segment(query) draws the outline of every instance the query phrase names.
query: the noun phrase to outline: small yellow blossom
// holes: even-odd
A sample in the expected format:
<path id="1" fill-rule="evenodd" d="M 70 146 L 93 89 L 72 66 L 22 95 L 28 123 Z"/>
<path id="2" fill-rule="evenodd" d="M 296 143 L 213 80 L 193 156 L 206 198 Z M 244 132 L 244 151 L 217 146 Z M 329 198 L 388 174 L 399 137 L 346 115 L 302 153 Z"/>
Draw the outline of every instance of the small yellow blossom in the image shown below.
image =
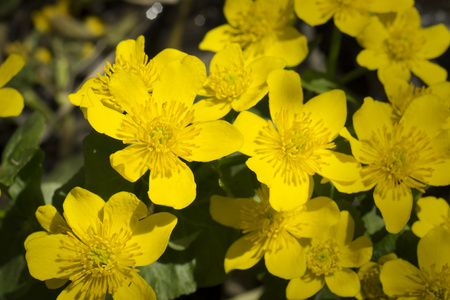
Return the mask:
<path id="1" fill-rule="evenodd" d="M 232 198 L 220 196 L 212 196 L 210 210 L 213 219 L 223 225 L 241 229 L 244 235 L 230 246 L 225 256 L 225 271 L 229 272 L 234 269 L 249 269 L 264 257 L 266 266 L 269 272 L 276 276 L 287 279 L 299 277 L 306 271 L 306 258 L 303 246 L 299 243 L 298 238 L 310 238 L 318 235 L 336 223 L 339 218 L 339 209 L 334 201 L 326 197 L 318 197 L 310 200 L 304 205 L 292 211 L 278 212 L 271 207 L 269 201 L 269 189 L 263 185 L 261 189 L 256 191 L 259 201 L 252 198 Z"/>
<path id="2" fill-rule="evenodd" d="M 53 5 L 46 5 L 40 10 L 33 11 L 32 16 L 32 20 L 35 28 L 42 32 L 49 32 L 52 28 L 52 19 L 59 15 L 68 16 L 70 15 L 69 8 L 70 0 L 59 0 Z"/>
<path id="3" fill-rule="evenodd" d="M 420 15 L 415 8 L 411 8 L 404 11 L 397 13 L 394 19 L 386 18 L 382 19 L 377 16 L 372 16 L 369 24 L 357 38 L 358 41 L 365 49 L 360 52 L 357 57 L 357 62 L 362 66 L 372 70 L 378 70 L 378 77 L 383 81 L 383 74 L 393 73 L 400 74 L 402 78 L 409 78 L 411 71 L 428 85 L 445 81 L 447 78 L 447 71 L 442 67 L 429 61 L 440 56 L 446 51 L 450 44 L 450 31 L 442 24 L 437 25 L 426 28 L 421 27 Z"/>
<path id="4" fill-rule="evenodd" d="M 342 297 L 351 297 L 356 295 L 360 290 L 360 282 L 357 274 L 349 268 L 357 268 L 369 261 L 372 255 L 372 242 L 368 237 L 364 236 L 359 237 L 353 241 L 354 229 L 354 222 L 348 211 L 341 211 L 340 218 L 337 224 L 336 224 L 319 236 L 312 238 L 310 245 L 306 248 L 307 268 L 306 272 L 303 276 L 291 280 L 287 286 L 286 293 L 288 299 L 306 299 L 316 294 L 326 283 L 331 292 Z"/>
<path id="5" fill-rule="evenodd" d="M 370 20 L 371 13 L 383 13 L 399 11 L 413 6 L 414 0 L 399 0 L 395 1 L 387 0 L 295 0 L 295 10 L 298 17 L 312 26 L 323 24 L 333 17 L 336 26 L 341 31 L 351 36 L 357 36 L 366 27 Z"/>
<path id="6" fill-rule="evenodd" d="M 380 279 L 379 277 L 381 269 L 385 262 L 399 258 L 394 253 L 390 253 L 392 254 L 385 255 L 379 258 L 377 263 L 375 262 L 368 262 L 361 266 L 358 272 L 358 276 L 360 280 L 361 284 L 361 289 L 359 293 L 355 296 L 358 300 L 387 300 L 391 298 L 386 295 L 383 291 Z"/>
<path id="7" fill-rule="evenodd" d="M 35 56 L 38 61 L 43 64 L 47 65 L 51 63 L 52 59 L 52 55 L 48 48 L 42 47 L 40 47 L 36 49 Z"/>
<path id="8" fill-rule="evenodd" d="M 6 117 L 15 116 L 19 115 L 22 111 L 24 106 L 24 101 L 22 96 L 17 90 L 8 87 L 4 87 L 23 67 L 25 64 L 25 60 L 21 55 L 13 53 L 9 55 L 5 61 L 0 65 L 0 117 Z"/>
<path id="9" fill-rule="evenodd" d="M 423 192 L 427 184 L 439 186 L 450 184 L 450 178 L 447 173 L 450 168 L 450 157 L 444 158 L 438 153 L 434 138 L 448 115 L 448 110 L 437 97 L 427 95 L 418 98 L 411 102 L 399 122 L 394 122 L 394 115 L 392 107 L 388 104 L 366 98 L 363 105 L 353 116 L 353 123 L 358 140 L 352 137 L 346 129 L 340 133 L 350 141 L 352 152 L 356 159 L 364 165 L 361 172 L 362 182 L 355 182 L 355 188 L 361 191 L 375 187 L 373 195 L 375 203 L 380 210 L 384 219 L 387 231 L 397 233 L 405 226 L 410 217 L 413 201 L 411 189 L 413 188 Z"/>
<path id="10" fill-rule="evenodd" d="M 267 185 L 271 190 L 271 205 L 276 211 L 290 210 L 304 204 L 310 195 L 312 182 L 311 177 L 316 173 L 332 181 L 339 191 L 351 193 L 350 183 L 358 179 L 360 166 L 353 157 L 330 150 L 335 146 L 333 141 L 345 124 L 346 116 L 346 100 L 344 92 L 340 90 L 333 90 L 320 95 L 303 104 L 303 94 L 300 77 L 295 71 L 275 70 L 268 75 L 269 97 L 269 107 L 272 121 L 268 121 L 250 112 L 240 112 L 234 124 L 242 133 L 244 137 L 244 144 L 240 151 L 250 157 L 245 164 L 256 173 L 259 181 Z"/>
<path id="11" fill-rule="evenodd" d="M 238 43 L 243 50 L 246 59 L 253 59 L 263 56 L 269 56 L 283 58 L 286 62 L 287 66 L 295 66 L 301 63 L 305 59 L 308 52 L 307 40 L 293 25 L 294 9 L 293 0 L 283 0 L 279 1 L 265 0 L 225 0 L 224 13 L 228 23 L 215 28 L 208 32 L 198 47 L 202 50 L 207 50 L 217 52 L 221 50 L 229 43 Z"/>
<path id="12" fill-rule="evenodd" d="M 105 30 L 103 21 L 98 17 L 96 16 L 89 16 L 84 19 L 84 23 L 87 28 L 96 36 L 99 36 L 103 34 Z"/>
<path id="13" fill-rule="evenodd" d="M 143 278 L 139 276 L 136 266 L 143 266 L 153 263 L 162 255 L 166 248 L 172 231 L 177 222 L 176 217 L 169 213 L 163 212 L 147 216 L 149 210 L 135 195 L 127 192 L 121 192 L 114 195 L 106 202 L 96 195 L 86 190 L 76 187 L 67 196 L 63 204 L 64 218 L 50 205 L 40 206 L 36 212 L 36 216 L 39 222 L 46 231 L 35 232 L 28 237 L 25 242 L 27 264 L 31 275 L 37 279 L 45 281 L 48 288 L 60 288 L 68 281 L 72 281 L 60 294 L 57 299 L 105 299 L 106 294 L 112 294 L 114 299 L 156 299 L 154 291 Z"/>
<path id="14" fill-rule="evenodd" d="M 413 233 L 417 236 L 421 238 L 427 234 L 433 228 L 438 226 L 442 226 L 448 230 L 450 230 L 450 207 L 445 199 L 428 196 L 419 199 L 416 204 L 416 213 L 419 220 L 413 223 L 412 228 Z"/>
<path id="15" fill-rule="evenodd" d="M 402 259 L 391 260 L 385 263 L 381 270 L 380 277 L 383 287 L 384 292 L 389 296 L 397 299 L 412 300 L 437 300 L 441 299 L 445 300 L 450 299 L 450 232 L 442 227 L 436 227 L 430 231 L 419 241 L 417 249 L 418 263 L 419 268 Z"/>
<path id="16" fill-rule="evenodd" d="M 210 65 L 210 74 L 205 83 L 202 90 L 199 91 L 199 95 L 206 98 L 194 104 L 195 114 L 195 120 L 211 120 L 218 119 L 224 116 L 232 109 L 236 111 L 245 111 L 257 104 L 268 92 L 266 81 L 267 76 L 272 70 L 285 68 L 285 62 L 281 59 L 273 57 L 262 57 L 253 61 L 246 61 L 238 44 L 229 44 L 212 58 Z"/>

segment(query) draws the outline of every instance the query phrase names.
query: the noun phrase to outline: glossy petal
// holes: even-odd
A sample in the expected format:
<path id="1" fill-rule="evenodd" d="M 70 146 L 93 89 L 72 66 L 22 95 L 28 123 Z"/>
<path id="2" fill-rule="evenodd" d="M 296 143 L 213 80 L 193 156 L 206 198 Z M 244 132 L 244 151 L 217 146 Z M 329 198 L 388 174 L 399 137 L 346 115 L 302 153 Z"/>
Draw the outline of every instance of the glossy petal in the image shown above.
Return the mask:
<path id="1" fill-rule="evenodd" d="M 253 0 L 226 0 L 224 6 L 223 11 L 225 16 L 227 20 L 232 26 L 237 26 L 236 21 L 235 23 L 236 18 L 239 18 L 241 14 L 247 12 L 251 8 Z"/>
<path id="2" fill-rule="evenodd" d="M 448 170 L 450 170 L 450 159 L 443 159 L 438 162 L 424 167 L 429 167 L 433 168 L 433 172 L 430 177 L 427 178 L 427 183 L 434 186 L 445 186 L 450 184 L 450 177 L 448 174 Z"/>
<path id="3" fill-rule="evenodd" d="M 127 113 L 130 113 L 136 115 L 140 115 L 138 110 L 143 108 L 148 100 L 149 96 L 147 89 L 140 77 L 136 74 L 129 72 L 120 72 L 112 74 L 109 85 L 110 92 L 117 102 L 119 104 L 124 108 Z"/>
<path id="4" fill-rule="evenodd" d="M 47 231 L 51 233 L 59 233 L 59 229 L 62 227 L 68 227 L 67 223 L 53 205 L 48 204 L 40 207 L 36 210 L 36 217 L 40 225 Z"/>
<path id="5" fill-rule="evenodd" d="M 267 77 L 271 71 L 278 69 L 282 69 L 286 66 L 286 62 L 282 59 L 275 57 L 271 57 L 265 56 L 251 62 L 248 66 L 249 69 L 252 70 L 252 80 L 251 87 L 258 87 L 266 84 Z"/>
<path id="6" fill-rule="evenodd" d="M 154 291 L 150 285 L 136 272 L 130 272 L 130 278 L 122 284 L 113 294 L 113 299 L 116 300 L 141 299 L 150 300 L 155 300 L 157 299 Z"/>
<path id="7" fill-rule="evenodd" d="M 96 78 L 91 78 L 86 81 L 83 84 L 79 90 L 75 93 L 73 93 L 68 96 L 69 100 L 73 105 L 81 107 L 90 107 L 92 106 L 92 102 L 89 98 L 88 100 L 87 94 L 88 90 L 89 90 L 96 87 Z M 98 101 L 100 101 L 99 98 Z"/>
<path id="8" fill-rule="evenodd" d="M 22 95 L 16 90 L 12 88 L 7 87 L 0 89 L 0 117 L 5 117 L 18 116 L 22 111 L 24 107 L 24 101 Z"/>
<path id="9" fill-rule="evenodd" d="M 252 171 L 256 173 L 258 181 L 265 184 L 270 188 L 272 188 L 272 184 L 274 181 L 276 168 L 275 170 L 273 162 L 271 162 L 266 158 L 262 158 L 259 156 L 252 156 L 254 157 L 250 157 L 247 161 L 246 164 Z M 282 182 L 282 179 L 280 175 L 280 179 Z"/>
<path id="10" fill-rule="evenodd" d="M 448 48 L 450 44 L 450 33 L 448 28 L 443 24 L 440 24 L 423 29 L 423 35 L 426 39 L 426 41 L 422 47 L 420 53 L 424 59 L 432 59 L 441 56 Z"/>
<path id="11" fill-rule="evenodd" d="M 236 127 L 225 121 L 219 120 L 215 121 L 210 121 L 197 124 L 195 128 L 200 130 L 200 133 L 190 141 L 196 146 L 190 149 L 191 153 L 189 157 L 183 157 L 193 161 L 207 162 L 218 159 L 237 151 L 240 149 L 243 143 L 243 138 L 241 133 Z"/>
<path id="12" fill-rule="evenodd" d="M 243 94 L 237 98 L 232 101 L 231 104 L 232 108 L 236 111 L 243 111 L 247 110 L 251 108 L 259 102 L 268 92 L 268 87 L 266 86 L 257 86 L 259 87 L 250 88 Z"/>
<path id="13" fill-rule="evenodd" d="M 150 174 L 150 188 L 148 194 L 151 201 L 158 205 L 163 205 L 172 207 L 176 209 L 180 209 L 184 208 L 194 201 L 196 194 L 196 185 L 192 171 L 185 164 L 180 161 L 178 170 L 171 170 L 170 174 L 159 174 L 153 171 Z"/>
<path id="14" fill-rule="evenodd" d="M 418 219 L 412 226 L 413 233 L 419 237 L 423 237 L 429 230 L 444 223 L 449 217 L 449 212 L 450 208 L 448 203 L 443 198 L 439 198 L 428 196 L 419 199 L 416 204 L 416 208 L 415 208 Z"/>
<path id="15" fill-rule="evenodd" d="M 441 226 L 439 226 L 429 231 L 419 242 L 417 250 L 418 262 L 419 266 L 423 273 L 428 274 L 432 274 L 432 272 L 440 273 L 443 269 L 444 266 L 448 266 L 450 263 L 450 230 Z"/>
<path id="16" fill-rule="evenodd" d="M 83 291 L 81 291 L 84 285 L 83 283 L 73 283 L 73 282 L 63 290 L 58 296 L 56 300 L 69 300 L 78 299 L 101 300 L 97 298 L 98 299 L 92 298 L 93 297 L 89 294 L 89 290 Z"/>
<path id="17" fill-rule="evenodd" d="M 22 69 L 25 64 L 25 60 L 24 59 L 20 54 L 12 53 L 6 59 L 0 66 L 0 88 L 2 87 L 8 82 Z"/>
<path id="18" fill-rule="evenodd" d="M 270 184 L 270 203 L 273 208 L 277 211 L 289 211 L 294 209 L 306 203 L 309 198 L 310 194 L 310 183 L 311 179 L 310 179 L 309 175 L 306 175 L 306 181 L 296 184 L 287 183 L 281 173 L 274 176 L 274 177 Z M 257 170 L 261 170 L 261 168 L 265 165 L 261 165 Z M 259 176 L 260 172 L 253 171 Z M 266 172 L 270 174 L 271 171 L 267 170 Z"/>
<path id="19" fill-rule="evenodd" d="M 130 39 L 121 41 L 117 46 L 116 49 L 116 60 L 121 59 L 127 62 L 129 62 L 133 63 L 133 59 L 136 60 L 136 54 L 140 52 L 144 52 L 145 41 L 144 36 L 140 35 L 136 40 Z"/>
<path id="20" fill-rule="evenodd" d="M 343 32 L 349 35 L 354 37 L 360 34 L 369 23 L 370 21 L 370 16 L 369 12 L 365 11 L 361 11 L 357 9 L 352 8 L 348 7 L 345 11 L 336 12 L 334 19 L 335 25 Z"/>
<path id="21" fill-rule="evenodd" d="M 353 241 L 347 246 L 345 248 L 341 248 L 342 250 L 341 266 L 347 268 L 357 268 L 370 261 L 371 257 L 372 257 L 373 247 L 372 243 L 369 237 L 365 236 L 361 236 Z"/>
<path id="22" fill-rule="evenodd" d="M 240 229 L 241 227 L 241 209 L 255 201 L 250 198 L 234 198 L 215 195 L 211 196 L 210 209 L 210 213 L 213 219 L 223 225 Z"/>
<path id="23" fill-rule="evenodd" d="M 430 85 L 441 82 L 447 80 L 447 73 L 446 69 L 435 63 L 425 60 L 419 60 L 415 61 L 411 68 L 411 71 L 428 85 Z"/>
<path id="24" fill-rule="evenodd" d="M 154 262 L 163 254 L 167 247 L 170 236 L 177 222 L 177 218 L 172 214 L 165 212 L 162 212 L 153 214 L 138 222 L 136 227 L 133 232 L 133 236 L 127 244 L 131 245 L 135 243 L 140 247 L 136 252 L 142 255 L 137 254 L 133 257 L 135 260 L 137 266 L 145 266 Z"/>
<path id="25" fill-rule="evenodd" d="M 355 226 L 354 221 L 348 211 L 341 211 L 340 216 L 338 223 L 330 229 L 329 234 L 338 244 L 341 247 L 348 245 L 352 242 L 354 234 L 354 230 Z"/>
<path id="26" fill-rule="evenodd" d="M 270 73 L 267 79 L 267 83 L 269 87 L 269 106 L 271 117 L 275 124 L 277 124 L 278 114 L 282 112 L 285 112 L 292 118 L 295 114 L 300 112 L 303 106 L 303 92 L 300 77 L 295 71 L 285 70 L 275 70 Z"/>
<path id="27" fill-rule="evenodd" d="M 246 155 L 252 156 L 257 155 L 255 151 L 258 147 L 256 140 L 259 135 L 260 131 L 267 125 L 267 121 L 253 113 L 245 111 L 239 114 L 233 124 L 241 133 L 243 137 L 244 141 L 243 146 L 238 150 L 242 153 Z"/>
<path id="28" fill-rule="evenodd" d="M 104 200 L 95 194 L 89 191 L 79 187 L 75 187 L 67 195 L 63 204 L 64 216 L 68 224 L 76 235 L 82 240 L 88 230 L 97 228 L 97 222 L 103 218 L 103 208 L 105 204 Z"/>
<path id="29" fill-rule="evenodd" d="M 199 45 L 199 49 L 217 52 L 224 48 L 229 42 L 230 38 L 229 32 L 234 29 L 228 24 L 224 24 L 213 29 L 207 32 L 205 36 Z"/>
<path id="30" fill-rule="evenodd" d="M 239 45 L 240 44 L 232 43 L 226 45 L 223 49 L 215 54 L 211 60 L 210 65 L 210 71 L 215 72 L 218 66 L 224 66 L 235 65 L 243 67 L 244 59 L 241 48 Z"/>
<path id="31" fill-rule="evenodd" d="M 282 232 L 278 238 L 279 239 L 283 239 L 282 246 L 266 252 L 264 256 L 267 269 L 271 274 L 281 278 L 288 279 L 298 278 L 304 274 L 306 270 L 306 255 L 304 249 L 300 244 L 293 236 L 286 232 Z"/>
<path id="32" fill-rule="evenodd" d="M 225 272 L 227 273 L 234 269 L 240 269 L 244 270 L 253 267 L 257 263 L 258 263 L 263 256 L 263 252 L 259 243 L 255 244 L 243 236 L 232 244 L 226 253 L 224 266 L 225 268 Z"/>
<path id="33" fill-rule="evenodd" d="M 387 55 L 388 54 L 371 49 L 368 48 L 363 50 L 358 54 L 356 58 L 357 62 L 360 66 L 364 67 L 370 70 L 375 70 L 383 67 L 389 64 L 389 59 Z"/>
<path id="34" fill-rule="evenodd" d="M 45 281 L 45 284 L 47 288 L 52 289 L 58 289 L 60 288 L 68 282 L 68 279 L 61 279 L 53 278 L 55 279 L 50 279 Z"/>
<path id="35" fill-rule="evenodd" d="M 355 131 L 359 140 L 361 141 L 366 140 L 370 140 L 373 133 L 386 127 L 387 133 L 391 132 L 393 127 L 392 120 L 393 111 L 391 106 L 387 103 L 376 101 L 369 97 L 366 97 L 363 104 L 359 110 L 354 113 L 353 118 L 353 122 Z"/>
<path id="36" fill-rule="evenodd" d="M 144 175 L 148 168 L 148 156 L 149 154 L 147 146 L 143 144 L 135 144 L 129 146 L 110 155 L 110 161 L 111 165 L 119 174 L 130 182 L 134 182 Z"/>
<path id="37" fill-rule="evenodd" d="M 389 34 L 386 28 L 377 16 L 372 16 L 369 23 L 364 30 L 357 38 L 358 43 L 364 48 L 374 50 L 374 54 L 381 50 L 383 44 L 389 36 Z M 367 67 L 371 70 L 372 68 Z M 374 64 L 377 62 L 373 62 Z"/>
<path id="38" fill-rule="evenodd" d="M 322 12 L 318 3 L 316 0 L 295 0 L 295 11 L 298 17 L 307 23 L 312 26 L 323 24 L 329 20 L 333 15 L 332 11 L 327 11 L 327 13 Z"/>
<path id="39" fill-rule="evenodd" d="M 287 26 L 282 29 L 276 31 L 277 35 L 277 39 L 265 50 L 264 55 L 268 56 L 279 57 L 286 61 L 286 66 L 293 67 L 298 65 L 305 59 L 308 54 L 308 48 L 307 41 L 306 37 L 302 34 L 295 28 L 290 26 Z"/>
<path id="40" fill-rule="evenodd" d="M 376 205 L 381 212 L 385 222 L 386 230 L 391 233 L 396 233 L 400 232 L 407 223 L 410 217 L 411 213 L 413 200 L 410 188 L 406 188 L 404 195 L 400 191 L 394 190 L 387 190 L 386 195 L 382 198 L 379 191 L 377 190 L 381 188 L 377 185 L 375 188 L 373 197 Z"/>
<path id="41" fill-rule="evenodd" d="M 167 64 L 168 64 L 173 61 L 179 61 L 183 59 L 187 54 L 181 51 L 175 49 L 167 48 L 160 52 L 152 59 L 153 63 L 152 69 L 153 69 L 155 74 L 160 74 Z"/>
<path id="42" fill-rule="evenodd" d="M 208 99 L 203 99 L 193 104 L 192 108 L 194 109 L 194 117 L 195 121 L 203 122 L 213 120 L 217 120 L 225 116 L 232 108 L 230 102 L 226 101 L 219 100 L 214 98 L 206 98 Z"/>
<path id="43" fill-rule="evenodd" d="M 410 291 L 416 291 L 424 289 L 425 282 L 423 281 L 421 272 L 415 266 L 408 262 L 402 259 L 397 259 L 386 262 L 383 266 L 380 273 L 380 280 L 383 286 L 383 290 L 388 296 L 397 298 L 398 297 L 410 295 L 409 294 Z"/>
<path id="44" fill-rule="evenodd" d="M 305 275 L 299 278 L 292 279 L 288 284 L 286 289 L 286 293 L 287 299 L 307 299 L 311 297 L 317 293 L 325 285 L 325 281 L 323 276 L 318 277 L 314 275 L 308 270 Z"/>
<path id="45" fill-rule="evenodd" d="M 325 276 L 325 280 L 330 291 L 335 294 L 342 297 L 350 297 L 354 296 L 359 292 L 360 288 L 360 281 L 357 274 L 353 271 L 344 267 L 343 269 L 327 276 Z"/>

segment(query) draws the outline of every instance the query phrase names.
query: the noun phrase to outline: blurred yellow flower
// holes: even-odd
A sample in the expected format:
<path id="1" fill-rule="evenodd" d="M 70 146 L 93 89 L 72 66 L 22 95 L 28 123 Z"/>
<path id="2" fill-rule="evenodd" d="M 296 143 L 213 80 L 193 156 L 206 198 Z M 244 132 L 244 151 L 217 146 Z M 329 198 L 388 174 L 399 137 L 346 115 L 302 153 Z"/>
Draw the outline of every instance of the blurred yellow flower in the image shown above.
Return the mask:
<path id="1" fill-rule="evenodd" d="M 333 141 L 344 126 L 347 114 L 345 93 L 340 90 L 334 90 L 318 95 L 303 105 L 303 94 L 300 77 L 295 71 L 275 70 L 268 75 L 269 97 L 269 107 L 272 121 L 268 121 L 250 112 L 240 112 L 234 124 L 244 136 L 244 144 L 239 151 L 251 157 L 245 162 L 249 168 L 256 173 L 259 181 L 265 184 L 270 188 L 272 196 L 270 202 L 273 208 L 278 211 L 285 211 L 293 209 L 305 203 L 310 195 L 312 182 L 311 177 L 317 173 L 325 178 L 330 179 L 339 191 L 349 193 L 354 192 L 349 183 L 358 179 L 360 166 L 354 158 L 331 150 L 335 146 Z"/>
<path id="2" fill-rule="evenodd" d="M 236 111 L 245 111 L 257 104 L 268 92 L 268 87 L 266 83 L 267 76 L 272 70 L 285 68 L 285 62 L 281 59 L 273 57 L 262 57 L 258 59 L 250 61 L 246 61 L 238 44 L 229 44 L 212 58 L 210 65 L 210 74 L 203 87 L 199 92 L 199 96 L 207 97 L 194 104 L 195 113 L 194 114 L 196 120 L 211 120 L 218 119 L 224 116 L 232 109 Z"/>
<path id="3" fill-rule="evenodd" d="M 429 61 L 440 56 L 446 51 L 450 44 L 450 33 L 446 26 L 442 24 L 437 25 L 426 28 L 421 27 L 420 15 L 415 8 L 410 8 L 396 14 L 394 18 L 383 18 L 376 16 L 372 16 L 370 22 L 356 39 L 365 49 L 360 52 L 357 57 L 358 64 L 371 70 L 378 70 L 378 77 L 383 81 L 383 75 L 392 72 L 396 74 L 401 74 L 401 78 L 409 78 L 411 71 L 428 85 L 445 81 L 447 78 L 447 71 L 442 67 Z"/>
<path id="4" fill-rule="evenodd" d="M 445 199 L 429 196 L 427 197 L 420 198 L 417 202 L 415 207 L 418 220 L 414 222 L 411 229 L 415 235 L 421 238 L 427 234 L 433 228 L 438 226 L 442 226 L 448 230 L 450 230 L 450 207 Z"/>
<path id="5" fill-rule="evenodd" d="M 44 280 L 49 288 L 59 288 L 68 281 L 72 282 L 59 294 L 58 299 L 105 299 L 106 294 L 112 294 L 115 300 L 122 299 L 156 299 L 154 291 L 143 278 L 139 276 L 136 266 L 143 266 L 153 263 L 162 255 L 166 248 L 172 231 L 177 222 L 176 217 L 169 213 L 163 212 L 147 216 L 148 212 L 147 206 L 133 194 L 126 192 L 121 192 L 114 195 L 106 202 L 96 195 L 86 190 L 76 187 L 67 196 L 63 204 L 64 219 L 52 205 L 40 206 L 35 215 L 45 230 L 31 234 L 25 242 L 27 264 L 31 275 L 37 279 Z"/>
<path id="6" fill-rule="evenodd" d="M 450 184 L 450 177 L 448 173 L 450 166 L 450 157 L 442 157 L 435 146 L 435 137 L 442 124 L 448 117 L 448 109 L 438 98 L 431 95 L 426 95 L 412 101 L 409 105 L 399 122 L 394 122 L 394 115 L 392 107 L 386 103 L 375 101 L 370 97 L 366 98 L 363 105 L 353 116 L 353 124 L 358 140 L 352 137 L 345 128 L 340 134 L 350 141 L 352 152 L 356 159 L 364 165 L 361 172 L 362 180 L 355 183 L 355 189 L 362 191 L 368 190 L 375 187 L 373 195 L 375 203 L 380 210 L 384 219 L 387 231 L 397 233 L 405 226 L 410 217 L 413 201 L 411 189 L 413 188 L 423 192 L 427 184 L 439 186 Z"/>
<path id="7" fill-rule="evenodd" d="M 318 197 L 310 200 L 304 205 L 292 211 L 278 212 L 269 205 L 269 189 L 264 185 L 256 191 L 259 201 L 252 198 L 232 198 L 215 195 L 211 197 L 210 213 L 213 219 L 223 225 L 241 229 L 244 235 L 230 246 L 225 257 L 225 269 L 227 273 L 234 269 L 247 269 L 252 267 L 264 257 L 266 267 L 271 274 L 286 279 L 300 277 L 306 271 L 306 258 L 303 246 L 299 243 L 298 239 L 315 237 L 336 223 L 339 218 L 339 208 L 332 199 L 325 197 Z"/>
<path id="8" fill-rule="evenodd" d="M 372 255 L 372 242 L 368 237 L 364 236 L 359 237 L 353 241 L 354 229 L 354 222 L 348 211 L 341 211 L 339 222 L 317 237 L 312 238 L 311 243 L 306 249 L 307 265 L 306 273 L 302 276 L 291 280 L 288 285 L 286 291 L 286 295 L 288 299 L 306 299 L 316 294 L 326 283 L 331 292 L 342 297 L 351 297 L 356 295 L 360 290 L 360 281 L 357 274 L 349 268 L 357 268 L 369 261 Z"/>
<path id="9" fill-rule="evenodd" d="M 42 32 L 49 32 L 52 28 L 51 20 L 57 15 L 61 15 L 68 16 L 70 15 L 69 7 L 70 3 L 70 0 L 59 0 L 53 5 L 46 5 L 40 10 L 33 11 L 32 16 L 32 20 L 35 28 Z"/>
<path id="10" fill-rule="evenodd" d="M 382 283 L 384 292 L 389 296 L 398 299 L 425 300 L 450 299 L 450 232 L 442 227 L 436 227 L 429 232 L 419 241 L 417 249 L 418 263 L 419 268 L 402 259 L 391 260 L 385 263 L 380 272 L 380 279 Z"/>
<path id="11" fill-rule="evenodd" d="M 105 31 L 105 27 L 103 22 L 102 19 L 96 16 L 89 16 L 84 19 L 84 23 L 87 28 L 95 35 L 98 36 L 102 35 Z"/>
<path id="12" fill-rule="evenodd" d="M 12 88 L 8 87 L 4 87 L 11 79 L 13 77 L 22 69 L 25 64 L 25 60 L 21 55 L 13 53 L 9 55 L 5 61 L 0 65 L 0 117 L 6 117 L 15 116 L 19 115 L 22 111 L 24 106 L 24 101 L 22 95 L 16 90 Z"/>
<path id="13" fill-rule="evenodd" d="M 228 23 L 215 28 L 208 32 L 198 47 L 202 50 L 206 50 L 217 52 L 221 50 L 229 43 L 238 43 L 241 47 L 244 53 L 245 59 L 255 59 L 261 56 L 270 56 L 282 58 L 286 61 L 287 66 L 295 66 L 299 64 L 304 60 L 308 53 L 307 40 L 293 25 L 294 11 L 293 0 L 283 0 L 279 1 L 265 0 L 225 0 L 224 13 Z"/>
<path id="14" fill-rule="evenodd" d="M 39 47 L 36 49 L 35 56 L 35 57 L 40 63 L 45 64 L 50 64 L 50 63 L 52 60 L 52 55 L 48 48 L 43 47 Z"/>

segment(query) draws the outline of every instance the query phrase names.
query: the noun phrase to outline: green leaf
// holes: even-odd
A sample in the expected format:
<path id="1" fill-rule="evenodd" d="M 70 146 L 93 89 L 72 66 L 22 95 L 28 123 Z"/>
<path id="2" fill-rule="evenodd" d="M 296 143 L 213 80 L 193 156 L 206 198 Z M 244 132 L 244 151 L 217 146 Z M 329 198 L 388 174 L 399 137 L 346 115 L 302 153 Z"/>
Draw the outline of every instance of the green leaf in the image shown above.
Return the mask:
<path id="1" fill-rule="evenodd" d="M 39 113 L 35 112 L 19 127 L 8 142 L 2 154 L 2 167 L 0 173 L 0 183 L 8 186 L 12 184 L 15 178 L 20 171 L 33 157 L 37 148 L 40 137 L 45 125 L 45 120 Z"/>
<path id="2" fill-rule="evenodd" d="M 26 263 L 25 259 L 23 255 L 18 255 L 13 258 L 0 267 L 0 299 L 6 299 L 5 295 L 12 293 L 18 290 L 29 289 L 29 284 L 24 280 L 23 271 L 26 270 Z"/>
<path id="3" fill-rule="evenodd" d="M 362 219 L 364 222 L 367 234 L 371 235 L 383 228 L 384 228 L 385 224 L 383 218 L 377 214 L 377 210 L 376 206 L 373 206 L 372 210 L 368 213 L 363 216 Z"/>

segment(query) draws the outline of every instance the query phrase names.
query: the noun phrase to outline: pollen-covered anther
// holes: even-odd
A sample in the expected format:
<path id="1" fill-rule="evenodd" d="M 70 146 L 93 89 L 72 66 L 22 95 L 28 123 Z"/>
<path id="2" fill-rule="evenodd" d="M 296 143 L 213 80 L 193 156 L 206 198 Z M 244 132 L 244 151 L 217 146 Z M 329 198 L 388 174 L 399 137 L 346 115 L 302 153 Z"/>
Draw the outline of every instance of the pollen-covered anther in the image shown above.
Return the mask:
<path id="1" fill-rule="evenodd" d="M 388 298 L 383 291 L 382 286 L 380 279 L 380 271 L 381 265 L 377 264 L 372 267 L 371 269 L 366 272 L 361 280 L 361 294 L 367 299 L 386 299 Z"/>
<path id="2" fill-rule="evenodd" d="M 412 59 L 421 48 L 425 41 L 423 37 L 413 32 L 404 31 L 406 30 L 403 27 L 398 29 L 395 27 L 390 30 L 390 37 L 386 40 L 385 45 L 388 54 L 392 60 L 397 61 L 406 61 Z"/>
<path id="3" fill-rule="evenodd" d="M 327 241 L 313 242 L 307 254 L 307 266 L 314 274 L 318 276 L 323 275 L 329 275 L 335 273 L 341 269 L 340 262 L 341 256 L 341 252 L 336 242 L 331 239 L 325 240 Z"/>
<path id="4" fill-rule="evenodd" d="M 217 66 L 215 71 L 211 73 L 211 74 L 207 80 L 206 84 L 209 88 L 215 92 L 215 97 L 220 100 L 231 101 L 238 97 L 246 92 L 252 81 L 251 73 L 250 70 L 246 70 L 243 65 L 232 65 L 230 66 Z"/>

